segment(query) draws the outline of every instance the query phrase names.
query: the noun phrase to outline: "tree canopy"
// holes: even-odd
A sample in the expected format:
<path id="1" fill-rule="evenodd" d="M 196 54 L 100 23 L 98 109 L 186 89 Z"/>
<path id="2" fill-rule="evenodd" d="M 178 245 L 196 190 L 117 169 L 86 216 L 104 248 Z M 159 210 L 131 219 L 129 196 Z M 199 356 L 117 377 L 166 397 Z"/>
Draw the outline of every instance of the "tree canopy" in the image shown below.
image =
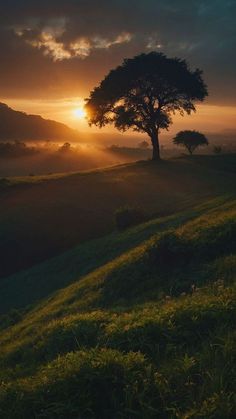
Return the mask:
<path id="1" fill-rule="evenodd" d="M 91 93 L 89 98 L 86 101 L 86 110 L 88 114 L 88 120 L 90 125 L 95 125 L 101 128 L 108 124 L 112 124 L 119 130 L 124 131 L 131 129 L 134 131 L 145 133 L 150 137 L 153 148 L 153 159 L 160 159 L 158 134 L 161 129 L 167 129 L 172 122 L 172 115 L 178 111 L 181 115 L 188 114 L 195 111 L 195 101 L 203 101 L 207 94 L 207 88 L 202 78 L 202 72 L 198 69 L 191 71 L 186 61 L 178 58 L 167 58 L 163 53 L 151 52 L 147 54 L 142 54 L 130 59 L 125 59 L 122 65 L 111 71 Z"/>
<path id="2" fill-rule="evenodd" d="M 203 146 L 208 145 L 208 141 L 204 134 L 201 133 L 194 130 L 188 130 L 184 131 L 181 131 L 175 136 L 173 140 L 174 144 L 181 146 L 184 146 L 189 152 L 191 155 L 199 146 Z"/>

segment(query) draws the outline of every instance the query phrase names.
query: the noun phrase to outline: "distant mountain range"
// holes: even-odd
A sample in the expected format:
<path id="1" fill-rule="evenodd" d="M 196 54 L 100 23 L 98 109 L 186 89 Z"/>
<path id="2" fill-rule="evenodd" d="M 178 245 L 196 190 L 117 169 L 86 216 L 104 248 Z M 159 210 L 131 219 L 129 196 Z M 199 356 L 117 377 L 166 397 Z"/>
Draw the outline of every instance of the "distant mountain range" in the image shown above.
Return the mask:
<path id="1" fill-rule="evenodd" d="M 23 112 L 15 111 L 3 103 L 0 103 L 0 141 L 9 141 L 13 140 L 28 141 L 48 140 L 59 141 L 69 141 L 78 140 L 79 134 L 77 131 L 70 128 L 66 125 L 52 120 L 48 120 L 36 115 L 29 115 Z"/>
<path id="2" fill-rule="evenodd" d="M 118 144 L 119 146 L 136 147 L 141 140 L 148 139 L 145 135 L 141 135 L 136 133 L 130 133 L 126 135 L 120 133 L 116 131 L 109 133 L 105 131 L 97 132 L 90 131 L 86 132 L 80 132 L 71 128 L 64 124 L 53 120 L 47 120 L 38 115 L 29 115 L 24 112 L 16 111 L 12 109 L 7 105 L 0 102 L 0 141 L 45 141 L 49 140 L 57 142 L 67 141 L 72 142 L 77 142 L 89 144 L 96 144 L 102 146 L 109 146 L 113 144 Z M 229 146 L 235 148 L 236 141 L 236 130 L 227 130 L 220 132 L 206 132 L 207 137 L 211 145 L 219 144 L 223 146 Z M 173 147 L 172 141 L 173 135 L 163 131 L 161 137 L 161 143 L 166 147 Z"/>
<path id="3" fill-rule="evenodd" d="M 30 115 L 20 111 L 15 111 L 6 104 L 0 102 L 0 141 L 6 142 L 9 141 L 47 141 L 49 140 L 57 142 L 65 141 L 92 144 L 96 143 L 102 147 L 113 144 L 135 146 L 143 139 L 136 135 L 132 135 L 125 136 L 117 132 L 112 133 L 102 132 L 81 132 L 71 128 L 64 124 L 53 120 L 45 119 L 38 115 Z"/>

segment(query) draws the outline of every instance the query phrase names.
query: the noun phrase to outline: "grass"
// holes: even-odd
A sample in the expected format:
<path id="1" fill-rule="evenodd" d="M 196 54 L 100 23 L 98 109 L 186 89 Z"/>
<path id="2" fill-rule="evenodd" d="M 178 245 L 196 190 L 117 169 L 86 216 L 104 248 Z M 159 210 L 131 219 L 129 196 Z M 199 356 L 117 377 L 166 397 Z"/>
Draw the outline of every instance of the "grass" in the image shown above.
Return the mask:
<path id="1" fill-rule="evenodd" d="M 78 412 L 84 417 L 165 418 L 184 417 L 219 418 L 233 418 L 234 364 L 233 358 L 234 338 L 232 326 L 235 315 L 235 291 L 227 287 L 222 291 L 219 284 L 214 284 L 211 288 L 199 291 L 194 295 L 189 295 L 166 302 L 144 305 L 128 311 L 119 312 L 95 311 L 69 316 L 51 323 L 35 339 L 18 350 L 18 358 L 9 356 L 10 348 L 5 359 L 6 377 L 2 376 L 2 383 L 0 396 L 2 412 L 7 412 L 8 418 L 29 418 L 43 415 L 47 418 L 78 417 Z"/>
<path id="2" fill-rule="evenodd" d="M 170 215 L 189 210 L 209 200 L 234 193 L 236 175 L 232 169 L 235 156 L 206 156 L 209 160 L 203 159 L 187 158 L 164 161 L 158 165 L 154 165 L 150 162 L 141 162 L 87 172 L 67 175 L 54 175 L 46 177 L 29 176 L 22 179 L 14 179 L 8 178 L 0 192 L 1 205 L 0 210 L 0 252 L 2 259 L 0 270 L 0 277 L 5 277 L 67 251 L 80 243 L 109 234 L 114 230 L 114 214 L 117 209 L 124 206 L 137 207 L 144 210 L 148 217 L 158 217 Z"/>
<path id="3" fill-rule="evenodd" d="M 1 336 L 0 367 L 0 418 L 19 419 L 43 418 L 120 419 L 147 418 L 172 419 L 232 419 L 236 416 L 235 403 L 235 346 L 236 292 L 235 288 L 236 270 L 236 199 L 231 188 L 218 196 L 208 196 L 201 200 L 193 199 L 192 206 L 172 215 L 160 216 L 124 232 L 114 232 L 104 237 L 83 243 L 61 255 L 25 271 L 3 280 L 0 286 L 2 312 L 6 312 L 0 319 Z M 12 308 L 18 306 L 19 310 L 8 312 Z"/>
<path id="4" fill-rule="evenodd" d="M 211 200 L 202 205 L 192 208 L 191 211 L 187 211 L 170 216 L 155 218 L 145 223 L 124 232 L 114 232 L 104 237 L 83 243 L 68 251 L 31 268 L 11 276 L 1 281 L 0 288 L 0 313 L 8 312 L 12 308 L 22 308 L 27 305 L 34 303 L 57 289 L 63 288 L 67 285 L 81 278 L 90 272 L 113 260 L 156 234 L 171 228 L 179 226 L 184 222 L 208 210 L 220 207 L 224 203 L 230 201 L 229 197 L 225 197 Z"/>

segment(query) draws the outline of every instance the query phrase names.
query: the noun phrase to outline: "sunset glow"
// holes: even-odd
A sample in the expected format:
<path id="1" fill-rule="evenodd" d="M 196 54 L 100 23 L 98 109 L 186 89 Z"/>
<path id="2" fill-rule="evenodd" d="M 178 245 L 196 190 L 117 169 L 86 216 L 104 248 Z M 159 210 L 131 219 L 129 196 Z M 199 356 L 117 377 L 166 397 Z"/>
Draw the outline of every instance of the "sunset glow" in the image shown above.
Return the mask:
<path id="1" fill-rule="evenodd" d="M 83 106 L 83 97 L 71 97 L 73 98 L 61 99 L 40 100 L 26 99 L 12 99 L 0 98 L 0 102 L 7 102 L 9 106 L 16 110 L 40 115 L 45 118 L 59 121 L 68 125 L 73 128 L 89 132 L 100 132 L 99 128 L 90 128 L 87 123 L 86 117 L 86 113 Z M 177 114 L 173 118 L 173 123 L 168 133 L 172 136 L 179 130 L 186 128 L 187 129 L 192 129 L 192 128 L 206 132 L 221 132 L 227 130 L 234 130 L 236 114 L 236 106 L 222 106 L 207 103 L 197 105 L 197 112 L 192 114 L 191 116 L 186 115 L 184 118 Z M 112 126 L 104 129 L 108 132 L 116 132 Z"/>
<path id="2" fill-rule="evenodd" d="M 86 117 L 86 112 L 84 108 L 83 107 L 79 107 L 75 109 L 74 108 L 73 114 L 75 118 L 81 120 L 81 119 L 85 119 Z"/>

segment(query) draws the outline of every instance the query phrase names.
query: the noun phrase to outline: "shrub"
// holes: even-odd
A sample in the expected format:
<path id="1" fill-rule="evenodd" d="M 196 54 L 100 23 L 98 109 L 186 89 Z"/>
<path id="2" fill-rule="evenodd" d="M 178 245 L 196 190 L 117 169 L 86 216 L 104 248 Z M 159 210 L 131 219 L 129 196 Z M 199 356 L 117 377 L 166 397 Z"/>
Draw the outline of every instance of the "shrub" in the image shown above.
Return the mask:
<path id="1" fill-rule="evenodd" d="M 116 226 L 118 230 L 124 230 L 128 228 L 136 225 L 145 221 L 147 218 L 143 211 L 141 209 L 133 207 L 127 206 L 126 206 L 119 208 L 115 213 L 115 220 Z"/>

